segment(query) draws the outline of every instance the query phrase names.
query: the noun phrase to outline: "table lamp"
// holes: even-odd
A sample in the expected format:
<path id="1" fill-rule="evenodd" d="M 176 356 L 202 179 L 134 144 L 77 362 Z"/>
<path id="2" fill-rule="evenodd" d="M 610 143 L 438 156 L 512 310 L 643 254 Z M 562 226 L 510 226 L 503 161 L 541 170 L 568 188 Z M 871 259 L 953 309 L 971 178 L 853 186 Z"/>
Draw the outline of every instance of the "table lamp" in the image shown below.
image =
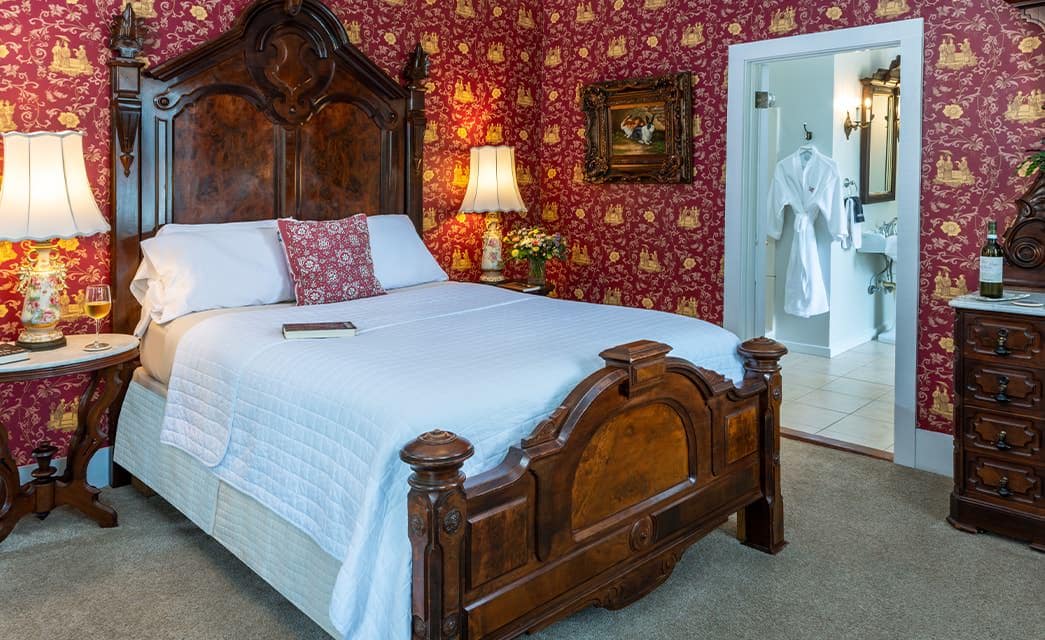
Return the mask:
<path id="1" fill-rule="evenodd" d="M 20 268 L 18 289 L 25 297 L 21 320 L 24 327 L 16 344 L 31 350 L 45 350 L 65 346 L 66 340 L 57 326 L 61 314 L 60 299 L 65 289 L 66 267 L 56 255 L 57 240 L 105 232 L 110 228 L 95 201 L 88 182 L 83 152 L 82 133 L 72 131 L 27 133 L 9 132 L 3 134 L 4 150 L 3 182 L 0 188 L 0 241 L 22 242 L 26 252 L 25 264 Z"/>
<path id="2" fill-rule="evenodd" d="M 482 146 L 471 148 L 470 167 L 467 189 L 459 211 L 463 213 L 486 213 L 483 239 L 482 270 L 481 281 L 489 283 L 504 282 L 502 248 L 501 213 L 527 211 L 519 190 L 516 177 L 514 147 L 508 146 Z"/>

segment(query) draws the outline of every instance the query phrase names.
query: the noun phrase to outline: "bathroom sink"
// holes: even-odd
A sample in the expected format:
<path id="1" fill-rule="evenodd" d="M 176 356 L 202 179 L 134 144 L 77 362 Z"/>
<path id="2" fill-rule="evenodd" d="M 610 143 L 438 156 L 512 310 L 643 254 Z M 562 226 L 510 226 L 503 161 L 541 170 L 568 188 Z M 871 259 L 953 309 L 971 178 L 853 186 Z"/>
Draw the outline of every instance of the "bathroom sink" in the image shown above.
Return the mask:
<path id="1" fill-rule="evenodd" d="M 862 243 L 858 252 L 883 254 L 893 260 L 896 260 L 897 254 L 897 236 L 893 235 L 887 236 L 877 232 L 869 231 L 862 232 Z"/>

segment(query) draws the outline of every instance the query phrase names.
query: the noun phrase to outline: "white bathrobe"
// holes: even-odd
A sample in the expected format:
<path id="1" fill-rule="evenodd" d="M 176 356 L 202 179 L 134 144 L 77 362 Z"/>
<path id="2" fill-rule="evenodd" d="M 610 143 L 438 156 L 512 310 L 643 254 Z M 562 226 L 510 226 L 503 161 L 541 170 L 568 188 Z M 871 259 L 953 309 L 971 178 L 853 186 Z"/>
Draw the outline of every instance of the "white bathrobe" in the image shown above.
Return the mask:
<path id="1" fill-rule="evenodd" d="M 815 220 L 822 215 L 833 238 L 840 240 L 848 238 L 847 219 L 843 202 L 841 181 L 836 163 L 810 145 L 806 145 L 778 163 L 770 190 L 768 210 L 768 235 L 778 241 L 781 237 L 786 209 L 790 207 L 794 216 L 794 236 L 786 274 L 784 312 L 801 317 L 815 316 L 829 311 L 829 299 L 821 270 L 815 228 Z"/>

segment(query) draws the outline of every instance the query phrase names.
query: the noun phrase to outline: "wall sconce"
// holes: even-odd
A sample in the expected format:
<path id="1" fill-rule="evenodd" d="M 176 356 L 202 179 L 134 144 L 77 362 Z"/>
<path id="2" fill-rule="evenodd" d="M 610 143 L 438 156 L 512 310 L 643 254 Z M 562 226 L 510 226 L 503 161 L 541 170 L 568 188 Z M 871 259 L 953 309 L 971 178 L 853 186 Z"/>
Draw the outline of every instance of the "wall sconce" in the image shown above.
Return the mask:
<path id="1" fill-rule="evenodd" d="M 853 110 L 860 109 L 860 120 L 854 122 L 851 117 L 850 113 L 847 109 L 846 119 L 843 125 L 846 139 L 849 140 L 852 132 L 861 129 L 865 129 L 869 127 L 876 116 L 871 111 L 872 102 L 870 98 L 863 100 L 863 106 L 859 105 Z M 865 118 L 865 114 L 869 114 L 869 116 Z"/>

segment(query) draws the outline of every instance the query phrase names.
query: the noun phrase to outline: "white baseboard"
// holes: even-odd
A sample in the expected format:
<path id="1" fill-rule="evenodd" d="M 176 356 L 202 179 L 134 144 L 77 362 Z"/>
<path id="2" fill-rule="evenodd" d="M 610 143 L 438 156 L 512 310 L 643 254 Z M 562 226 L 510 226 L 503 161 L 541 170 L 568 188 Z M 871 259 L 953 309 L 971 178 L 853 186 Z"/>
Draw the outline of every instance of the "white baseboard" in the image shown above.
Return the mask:
<path id="1" fill-rule="evenodd" d="M 954 453 L 953 436 L 949 434 L 938 433 L 920 429 L 916 429 L 916 446 L 915 467 L 921 469 L 949 477 L 953 476 Z"/>
<path id="2" fill-rule="evenodd" d="M 105 447 L 98 450 L 89 463 L 87 473 L 88 483 L 99 488 L 109 486 L 110 482 L 109 468 L 111 447 Z M 20 480 L 23 484 L 32 480 L 32 472 L 37 466 L 33 464 L 19 467 Z M 58 469 L 58 476 L 65 470 L 65 458 L 57 458 L 51 464 Z"/>

